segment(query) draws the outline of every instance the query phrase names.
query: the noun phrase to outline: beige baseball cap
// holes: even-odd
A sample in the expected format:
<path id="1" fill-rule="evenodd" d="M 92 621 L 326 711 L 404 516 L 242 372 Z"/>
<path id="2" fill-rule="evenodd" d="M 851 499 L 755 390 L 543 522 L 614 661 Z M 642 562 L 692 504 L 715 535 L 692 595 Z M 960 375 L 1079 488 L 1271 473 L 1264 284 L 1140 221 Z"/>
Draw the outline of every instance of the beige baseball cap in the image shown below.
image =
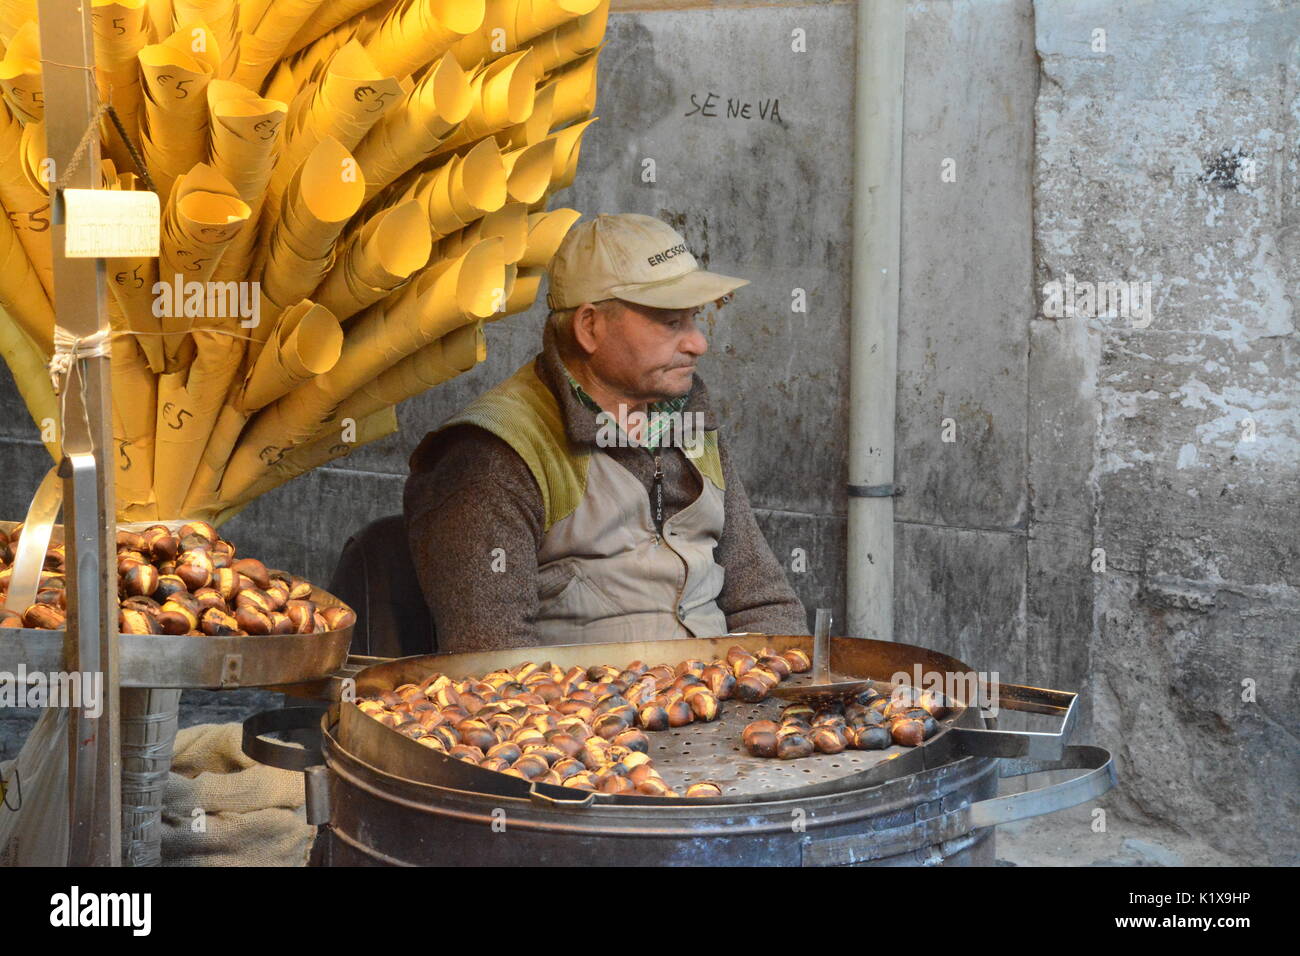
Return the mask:
<path id="1" fill-rule="evenodd" d="M 549 277 L 548 305 L 552 309 L 572 309 L 583 303 L 615 298 L 638 304 L 667 309 L 696 308 L 725 297 L 750 280 L 704 271 L 687 248 L 684 238 L 660 219 L 642 214 L 602 214 L 577 224 L 568 231 L 548 267 Z"/>

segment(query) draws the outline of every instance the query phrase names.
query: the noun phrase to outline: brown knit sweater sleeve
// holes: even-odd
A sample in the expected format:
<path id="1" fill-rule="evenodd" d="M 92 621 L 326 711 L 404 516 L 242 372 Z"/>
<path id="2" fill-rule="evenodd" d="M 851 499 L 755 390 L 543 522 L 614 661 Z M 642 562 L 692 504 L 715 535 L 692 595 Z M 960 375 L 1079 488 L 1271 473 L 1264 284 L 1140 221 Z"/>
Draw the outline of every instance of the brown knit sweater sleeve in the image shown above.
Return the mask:
<path id="1" fill-rule="evenodd" d="M 725 570 L 725 581 L 717 602 L 725 616 L 729 632 L 754 631 L 771 634 L 805 635 L 809 633 L 806 610 L 788 582 L 783 567 L 777 560 L 758 526 L 740 476 L 733 466 L 725 444 L 720 439 L 719 448 L 725 484 L 724 502 L 725 520 L 722 538 L 715 550 L 715 559 Z"/>
<path id="2" fill-rule="evenodd" d="M 545 522 L 542 495 L 526 463 L 508 444 L 482 428 L 463 426 L 448 430 L 436 461 L 415 466 L 405 485 L 404 501 L 411 551 L 420 584 L 433 615 L 439 653 L 491 650 L 537 645 L 534 621 L 538 606 L 537 559 Z"/>

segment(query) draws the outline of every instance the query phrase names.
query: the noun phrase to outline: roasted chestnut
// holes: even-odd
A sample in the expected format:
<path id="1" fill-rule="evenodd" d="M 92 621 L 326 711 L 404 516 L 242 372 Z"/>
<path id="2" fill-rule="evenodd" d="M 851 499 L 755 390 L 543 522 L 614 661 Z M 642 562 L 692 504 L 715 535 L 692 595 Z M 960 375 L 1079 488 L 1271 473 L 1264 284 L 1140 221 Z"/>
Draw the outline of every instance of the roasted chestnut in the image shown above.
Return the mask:
<path id="1" fill-rule="evenodd" d="M 815 749 L 809 738 L 800 733 L 796 733 L 778 734 L 777 749 L 777 758 L 782 759 L 797 759 L 811 756 Z"/>
<path id="2" fill-rule="evenodd" d="M 689 798 L 701 798 L 718 797 L 722 795 L 721 787 L 717 784 L 710 781 L 701 781 L 688 785 L 684 795 Z"/>
<path id="3" fill-rule="evenodd" d="M 628 729 L 617 735 L 613 740 L 613 744 L 643 753 L 648 753 L 650 742 L 648 736 L 641 729 Z"/>
<path id="4" fill-rule="evenodd" d="M 651 731 L 659 731 L 667 729 L 669 725 L 669 719 L 667 709 L 663 706 L 655 704 L 647 704 L 641 708 L 638 714 L 638 723 L 645 729 Z"/>
<path id="5" fill-rule="evenodd" d="M 509 764 L 512 764 L 520 758 L 523 752 L 521 747 L 515 742 L 506 740 L 490 747 L 486 752 L 488 757 L 498 757 L 504 760 Z"/>
<path id="6" fill-rule="evenodd" d="M 120 577 L 121 586 L 124 593 L 129 596 L 146 596 L 154 594 L 160 584 L 160 576 L 156 568 L 150 564 L 137 564 L 128 568 Z"/>
<path id="7" fill-rule="evenodd" d="M 846 733 L 836 726 L 822 725 L 814 728 L 808 738 L 817 752 L 825 754 L 834 754 L 842 752 L 846 747 L 848 742 Z"/>
<path id="8" fill-rule="evenodd" d="M 610 775 L 601 781 L 598 788 L 600 792 L 611 794 L 622 794 L 636 792 L 636 787 L 627 777 L 616 775 Z"/>
<path id="9" fill-rule="evenodd" d="M 210 555 L 205 551 L 194 550 L 185 552 L 177 559 L 176 568 L 176 574 L 183 580 L 190 592 L 206 587 L 210 584 L 214 570 Z"/>
<path id="10" fill-rule="evenodd" d="M 801 649 L 796 648 L 792 648 L 783 652 L 780 656 L 784 658 L 788 665 L 792 673 L 803 673 L 811 670 L 811 661 L 808 654 Z"/>
<path id="11" fill-rule="evenodd" d="M 470 763 L 477 765 L 481 763 L 486 757 L 478 747 L 461 743 L 447 750 L 448 756 Z"/>
<path id="12" fill-rule="evenodd" d="M 238 634 L 241 630 L 236 620 L 230 614 L 214 608 L 204 610 L 199 620 L 199 629 L 209 636 L 228 636 Z M 168 608 L 172 606 L 171 602 L 163 607 L 165 608 L 161 619 L 166 620 L 168 616 Z"/>
<path id="13" fill-rule="evenodd" d="M 267 568 L 262 562 L 252 558 L 245 558 L 234 561 L 231 565 L 231 569 L 237 573 L 248 577 L 260 589 L 265 589 L 270 586 L 271 580 Z"/>
<path id="14" fill-rule="evenodd" d="M 551 765 L 551 772 L 555 773 L 562 782 L 577 774 L 585 772 L 585 768 L 580 760 L 571 757 L 567 757 L 557 761 Z"/>
<path id="15" fill-rule="evenodd" d="M 158 583 L 153 595 L 159 602 L 164 602 L 174 594 L 179 592 L 188 593 L 189 589 L 185 582 L 178 576 L 173 574 L 161 574 Z"/>
<path id="16" fill-rule="evenodd" d="M 733 693 L 734 697 L 747 703 L 756 703 L 766 698 L 770 689 L 768 685 L 759 678 L 748 674 L 737 680 Z"/>
<path id="17" fill-rule="evenodd" d="M 683 700 L 677 700 L 667 706 L 668 723 L 670 727 L 679 727 L 687 725 L 694 721 L 695 715 L 690 704 Z"/>
<path id="18" fill-rule="evenodd" d="M 66 622 L 66 613 L 56 606 L 47 604 L 32 604 L 23 614 L 23 623 L 28 628 L 51 629 L 62 629 Z"/>
<path id="19" fill-rule="evenodd" d="M 674 671 L 675 677 L 679 677 L 689 674 L 698 678 L 702 675 L 707 665 L 702 660 L 694 659 L 688 659 L 678 663 Z"/>
<path id="20" fill-rule="evenodd" d="M 271 633 L 273 624 L 269 611 L 253 605 L 246 604 L 237 608 L 234 615 L 234 619 L 240 628 L 251 635 L 267 635 Z"/>
<path id="21" fill-rule="evenodd" d="M 854 748 L 861 750 L 872 750 L 888 748 L 892 741 L 891 733 L 885 726 L 879 725 L 856 728 L 851 733 L 851 741 Z"/>
<path id="22" fill-rule="evenodd" d="M 463 743 L 477 747 L 481 750 L 488 752 L 498 744 L 497 736 L 487 723 L 481 720 L 467 719 L 457 724 L 457 729 Z"/>
<path id="23" fill-rule="evenodd" d="M 918 746 L 925 740 L 925 726 L 923 721 L 912 718 L 903 717 L 890 721 L 889 730 L 894 742 L 904 746 Z"/>
<path id="24" fill-rule="evenodd" d="M 764 730 L 759 730 L 745 735 L 743 742 L 746 749 L 751 756 L 769 758 L 778 756 L 778 738 L 775 732 Z"/>
<path id="25" fill-rule="evenodd" d="M 157 633 L 157 626 L 153 617 L 143 610 L 133 608 L 123 607 L 119 611 L 119 633 L 124 634 L 150 634 Z M 20 623 L 13 626 L 21 626 L 21 618 Z"/>
<path id="26" fill-rule="evenodd" d="M 720 706 L 717 698 L 711 691 L 706 690 L 689 696 L 684 700 L 690 707 L 696 719 L 704 721 L 713 721 L 719 716 Z"/>
<path id="27" fill-rule="evenodd" d="M 622 714 L 611 712 L 598 716 L 592 724 L 592 728 L 596 734 L 605 739 L 612 739 L 628 729 L 628 722 Z"/>
<path id="28" fill-rule="evenodd" d="M 707 667 L 702 675 L 702 679 L 719 701 L 724 701 L 730 698 L 733 694 L 736 681 L 735 677 L 729 670 L 722 666 L 715 664 Z"/>
<path id="29" fill-rule="evenodd" d="M 550 770 L 550 763 L 540 754 L 532 753 L 525 753 L 512 765 L 512 769 L 516 769 L 530 779 L 535 779 L 542 776 Z"/>

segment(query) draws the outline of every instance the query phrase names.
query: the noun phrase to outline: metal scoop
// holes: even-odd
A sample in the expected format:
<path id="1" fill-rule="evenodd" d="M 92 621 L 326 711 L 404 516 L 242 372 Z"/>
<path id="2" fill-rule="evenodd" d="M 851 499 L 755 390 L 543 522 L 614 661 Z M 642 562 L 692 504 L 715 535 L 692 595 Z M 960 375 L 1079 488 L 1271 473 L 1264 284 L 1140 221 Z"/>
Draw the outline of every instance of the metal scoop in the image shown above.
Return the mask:
<path id="1" fill-rule="evenodd" d="M 811 676 L 812 683 L 798 684 L 784 682 L 771 690 L 769 696 L 780 699 L 811 704 L 819 704 L 841 699 L 871 687 L 873 682 L 868 677 L 834 682 L 831 667 L 830 643 L 831 609 L 817 609 L 815 620 Z"/>

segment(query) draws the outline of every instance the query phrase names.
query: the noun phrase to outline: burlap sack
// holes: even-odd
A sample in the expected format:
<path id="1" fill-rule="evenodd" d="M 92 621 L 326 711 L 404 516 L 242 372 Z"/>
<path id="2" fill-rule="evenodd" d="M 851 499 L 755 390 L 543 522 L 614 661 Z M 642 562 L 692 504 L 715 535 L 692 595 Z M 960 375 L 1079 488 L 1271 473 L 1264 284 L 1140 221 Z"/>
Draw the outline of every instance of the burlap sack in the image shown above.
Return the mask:
<path id="1" fill-rule="evenodd" d="M 306 823 L 303 775 L 266 766 L 244 755 L 241 748 L 242 727 L 238 723 L 199 725 L 177 733 L 172 769 L 165 792 L 163 816 L 162 861 L 164 866 L 306 866 L 316 829 Z"/>

